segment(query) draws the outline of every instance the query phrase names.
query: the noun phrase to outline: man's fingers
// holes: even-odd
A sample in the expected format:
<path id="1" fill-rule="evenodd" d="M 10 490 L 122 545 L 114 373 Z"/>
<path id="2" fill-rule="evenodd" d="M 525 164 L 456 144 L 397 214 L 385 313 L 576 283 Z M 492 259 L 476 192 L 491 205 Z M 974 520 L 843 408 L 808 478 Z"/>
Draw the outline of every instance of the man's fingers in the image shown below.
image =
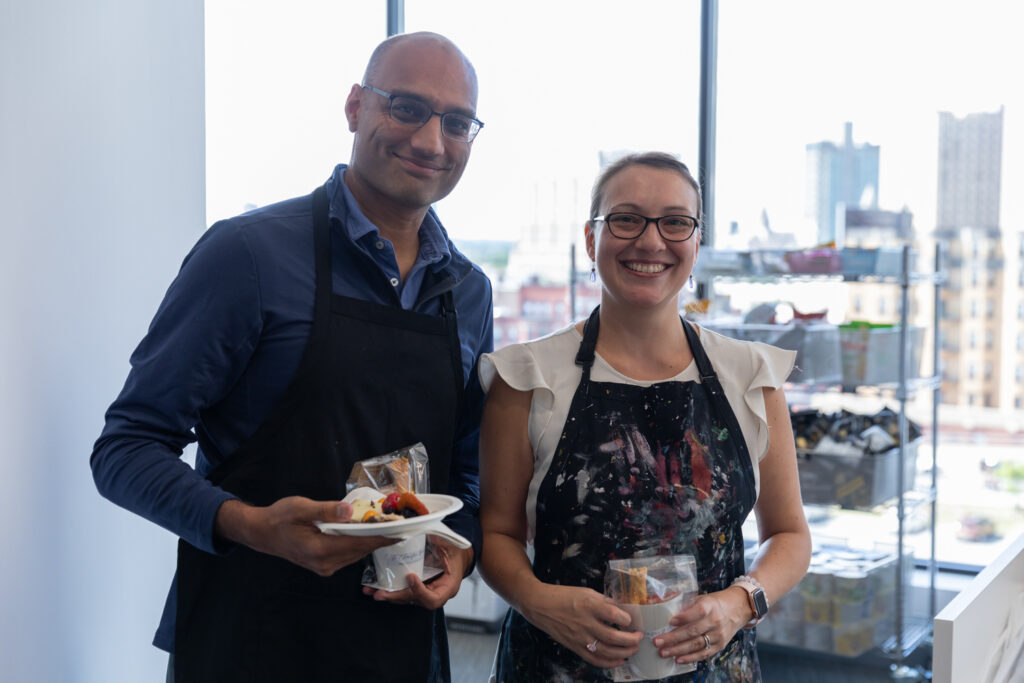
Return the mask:
<path id="1" fill-rule="evenodd" d="M 371 596 L 375 600 L 389 602 L 397 604 L 408 604 L 414 601 L 413 593 L 408 588 L 397 591 L 386 591 L 382 589 L 375 589 L 368 586 L 364 586 L 364 594 Z"/>
<path id="2" fill-rule="evenodd" d="M 407 578 L 412 601 L 428 609 L 436 609 L 445 603 L 449 599 L 448 591 L 441 586 L 436 582 L 429 587 L 417 576 L 413 574 L 409 574 Z"/>
<path id="3" fill-rule="evenodd" d="M 408 586 L 413 598 L 419 602 L 430 600 L 436 597 L 434 590 L 426 585 L 421 578 L 414 574 L 407 575 Z"/>
<path id="4" fill-rule="evenodd" d="M 346 522 L 350 520 L 352 515 L 352 508 L 350 504 L 343 502 L 324 502 L 320 504 L 318 514 L 318 521 L 322 521 L 331 523 Z"/>

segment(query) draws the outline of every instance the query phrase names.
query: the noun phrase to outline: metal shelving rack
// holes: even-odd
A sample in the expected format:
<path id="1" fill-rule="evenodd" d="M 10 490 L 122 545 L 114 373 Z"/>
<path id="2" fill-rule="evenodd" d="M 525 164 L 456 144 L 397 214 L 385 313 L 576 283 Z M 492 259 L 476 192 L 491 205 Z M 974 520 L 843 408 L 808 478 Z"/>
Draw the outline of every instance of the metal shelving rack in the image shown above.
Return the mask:
<path id="1" fill-rule="evenodd" d="M 843 272 L 815 274 L 803 273 L 771 273 L 755 274 L 732 271 L 716 271 L 713 266 L 701 270 L 699 276 L 705 291 L 711 292 L 713 280 L 753 282 L 809 282 L 832 281 L 890 283 L 899 286 L 901 298 L 898 379 L 895 383 L 871 385 L 881 391 L 892 392 L 898 404 L 899 453 L 896 507 L 897 515 L 897 559 L 896 563 L 894 633 L 881 647 L 882 655 L 891 661 L 893 678 L 913 677 L 905 665 L 905 660 L 930 636 L 932 620 L 937 611 L 936 596 L 936 579 L 937 573 L 935 532 L 937 505 L 938 406 L 940 401 L 941 373 L 939 352 L 941 343 L 939 322 L 941 301 L 941 286 L 945 281 L 942 246 L 936 245 L 933 271 L 926 273 L 912 273 L 913 251 L 908 244 L 902 248 L 900 269 L 897 274 L 885 275 Z M 905 463 L 909 436 L 908 401 L 922 391 L 932 391 L 931 480 L 929 489 L 914 497 L 913 505 L 930 505 L 930 552 L 927 559 L 929 582 L 929 617 L 913 618 L 907 614 L 906 601 L 908 594 L 905 543 L 908 498 L 905 477 Z M 908 378 L 910 361 L 910 289 L 922 285 L 931 285 L 933 289 L 933 314 L 932 377 Z M 803 387 L 809 394 L 836 389 L 831 385 L 808 385 Z M 846 394 L 852 392 L 856 387 L 843 386 L 838 389 Z"/>

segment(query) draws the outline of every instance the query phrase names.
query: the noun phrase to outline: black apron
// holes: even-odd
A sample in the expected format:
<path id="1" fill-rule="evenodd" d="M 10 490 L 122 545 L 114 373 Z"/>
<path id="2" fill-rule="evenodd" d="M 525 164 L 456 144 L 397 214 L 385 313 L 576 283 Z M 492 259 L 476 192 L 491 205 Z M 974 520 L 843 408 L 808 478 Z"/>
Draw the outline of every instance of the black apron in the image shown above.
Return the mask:
<path id="1" fill-rule="evenodd" d="M 443 295 L 440 318 L 332 294 L 330 231 L 326 193 L 323 187 L 313 193 L 316 278 L 315 310 L 310 337 L 298 370 L 278 404 L 254 435 L 209 476 L 210 481 L 253 505 L 266 506 L 286 496 L 299 495 L 316 500 L 338 500 L 345 496 L 345 483 L 354 462 L 422 441 L 428 449 L 431 491 L 447 491 L 451 454 L 463 389 L 463 374 L 455 313 L 450 290 Z M 326 579 L 281 559 L 240 547 L 220 558 L 180 540 L 178 552 L 178 596 L 175 641 L 175 673 L 177 683 L 218 682 L 428 681 L 431 669 L 439 681 L 449 678 L 442 612 L 376 602 L 361 593 L 362 562 L 356 562 Z M 440 639 L 431 665 L 433 638 Z"/>
<path id="2" fill-rule="evenodd" d="M 576 363 L 584 368 L 558 446 L 537 494 L 533 573 L 545 583 L 588 587 L 603 594 L 607 560 L 652 555 L 692 554 L 696 561 L 701 594 L 723 589 L 744 572 L 742 525 L 756 498 L 752 466 L 740 427 L 694 329 L 682 322 L 702 383 L 666 381 L 648 387 L 590 380 L 599 326 L 599 306 L 586 324 Z M 526 621 L 517 611 L 510 610 L 503 627 L 495 665 L 498 681 L 609 681 L 608 671 L 594 667 Z M 722 651 L 690 673 L 667 679 L 673 681 L 760 681 L 754 631 L 741 629 Z"/>

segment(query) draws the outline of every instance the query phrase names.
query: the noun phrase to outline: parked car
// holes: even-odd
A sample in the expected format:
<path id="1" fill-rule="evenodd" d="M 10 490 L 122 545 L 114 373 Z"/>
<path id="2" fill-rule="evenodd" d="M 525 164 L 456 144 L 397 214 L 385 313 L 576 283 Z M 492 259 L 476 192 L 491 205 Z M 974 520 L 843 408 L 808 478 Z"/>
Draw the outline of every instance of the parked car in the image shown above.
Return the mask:
<path id="1" fill-rule="evenodd" d="M 956 534 L 958 539 L 970 541 L 988 541 L 996 539 L 995 528 L 994 524 L 988 517 L 972 514 L 967 514 L 960 518 L 960 527 Z"/>

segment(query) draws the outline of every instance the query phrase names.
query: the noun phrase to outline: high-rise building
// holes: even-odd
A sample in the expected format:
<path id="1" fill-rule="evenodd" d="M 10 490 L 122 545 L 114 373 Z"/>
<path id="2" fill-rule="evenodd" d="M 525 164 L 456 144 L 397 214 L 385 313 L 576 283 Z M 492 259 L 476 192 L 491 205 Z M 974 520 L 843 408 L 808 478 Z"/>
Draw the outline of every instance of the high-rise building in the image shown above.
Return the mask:
<path id="1" fill-rule="evenodd" d="M 941 293 L 940 331 L 942 340 L 940 355 L 943 366 L 942 401 L 949 404 L 997 408 L 1003 407 L 1004 382 L 1014 382 L 1013 376 L 1006 376 L 1003 366 L 1003 325 L 1014 322 L 1004 317 L 1003 297 L 1009 283 L 1004 276 L 1005 253 L 999 228 L 982 229 L 966 228 L 948 228 L 936 232 L 936 238 L 945 243 L 948 250 L 947 267 L 948 279 Z"/>
<path id="2" fill-rule="evenodd" d="M 838 145 L 828 140 L 807 145 L 807 163 L 806 214 L 816 220 L 818 228 L 818 243 L 843 242 L 843 235 L 837 235 L 837 214 L 842 216 L 847 208 L 860 209 L 874 209 L 878 208 L 879 146 L 866 143 L 858 144 L 853 143 L 852 123 L 846 122 L 843 144 Z"/>
<path id="3" fill-rule="evenodd" d="M 1003 124 L 1003 108 L 997 112 L 972 114 L 959 118 L 948 112 L 939 112 L 939 146 L 936 226 L 940 230 L 947 229 L 972 228 L 987 230 L 999 227 Z"/>
<path id="4" fill-rule="evenodd" d="M 939 112 L 939 144 L 937 206 L 935 239 L 946 245 L 948 253 L 947 269 L 948 279 L 941 295 L 940 330 L 942 341 L 940 352 L 943 368 L 942 402 L 956 405 L 1001 408 L 1010 408 L 1015 397 L 1019 396 L 1023 378 L 1009 369 L 1014 366 L 1013 350 L 1006 342 L 1007 334 L 1020 325 L 1007 311 L 1006 303 L 1021 299 L 1017 279 L 1004 277 L 1007 250 L 999 223 L 1001 181 L 1003 112 L 975 113 L 959 118 L 948 112 Z"/>
<path id="5" fill-rule="evenodd" d="M 844 248 L 885 249 L 886 270 L 892 265 L 892 259 L 899 259 L 899 252 L 891 249 L 908 243 L 916 248 L 912 214 L 905 206 L 900 212 L 877 209 L 857 209 L 847 208 L 839 217 L 840 232 L 845 233 Z M 853 319 L 890 324 L 899 322 L 901 318 L 901 292 L 889 284 L 864 282 L 849 288 L 850 296 L 849 315 Z M 917 296 L 928 293 L 923 290 L 914 292 L 908 317 L 912 324 L 921 325 Z M 911 263 L 910 268 L 915 270 L 916 264 Z"/>

